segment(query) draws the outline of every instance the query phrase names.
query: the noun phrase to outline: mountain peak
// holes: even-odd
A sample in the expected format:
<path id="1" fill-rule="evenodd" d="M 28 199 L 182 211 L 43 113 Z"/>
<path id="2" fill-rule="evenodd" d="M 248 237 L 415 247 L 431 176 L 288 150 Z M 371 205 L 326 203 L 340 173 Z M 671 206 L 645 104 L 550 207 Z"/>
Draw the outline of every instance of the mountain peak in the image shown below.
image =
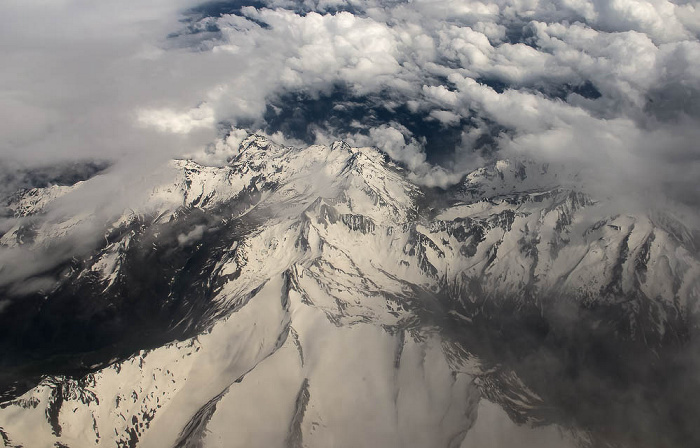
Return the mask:
<path id="1" fill-rule="evenodd" d="M 14 382 L 3 392 L 15 398 L 0 405 L 3 437 L 26 446 L 128 444 L 143 442 L 144 446 L 217 444 L 216 440 L 240 440 L 230 434 L 248 434 L 241 444 L 267 446 L 303 439 L 308 446 L 324 446 L 344 433 L 348 419 L 384 434 L 382 446 L 424 446 L 421 436 L 451 444 L 464 438 L 486 398 L 519 421 L 536 421 L 549 411 L 548 389 L 524 384 L 528 370 L 508 371 L 471 339 L 490 329 L 494 316 L 511 315 L 513 328 L 547 329 L 531 337 L 566 341 L 583 331 L 600 335 L 614 352 L 641 347 L 656 355 L 662 346 L 682 339 L 700 296 L 700 262 L 684 228 L 642 215 L 614 214 L 588 195 L 560 182 L 562 175 L 534 162 L 500 161 L 470 173 L 458 187 L 448 190 L 429 189 L 409 181 L 405 171 L 374 148 L 353 148 L 342 142 L 298 148 L 281 146 L 260 135 L 250 135 L 227 166 L 207 167 L 188 160 L 172 161 L 146 199 L 103 226 L 97 245 L 43 278 L 54 283 L 40 292 L 27 289 L 0 310 L 0 329 L 8 334 L 3 351 L 15 361 L 7 376 L 21 382 L 27 365 L 38 371 L 37 381 L 22 391 Z M 2 244 L 36 251 L 53 248 L 87 216 L 42 220 L 41 210 L 57 196 L 54 188 L 34 190 L 32 222 L 19 220 L 3 237 Z M 569 347 L 552 355 L 562 364 L 592 356 L 587 347 Z M 25 326 L 27 314 L 47 331 L 37 335 Z M 40 363 L 47 351 L 66 355 L 49 366 Z M 23 431 L 22 421 L 38 421 L 36 431 Z M 494 338 L 507 338 L 509 328 L 499 327 Z M 412 417 L 418 408 L 422 423 L 416 426 Z M 266 424 L 264 432 L 251 418 Z"/>

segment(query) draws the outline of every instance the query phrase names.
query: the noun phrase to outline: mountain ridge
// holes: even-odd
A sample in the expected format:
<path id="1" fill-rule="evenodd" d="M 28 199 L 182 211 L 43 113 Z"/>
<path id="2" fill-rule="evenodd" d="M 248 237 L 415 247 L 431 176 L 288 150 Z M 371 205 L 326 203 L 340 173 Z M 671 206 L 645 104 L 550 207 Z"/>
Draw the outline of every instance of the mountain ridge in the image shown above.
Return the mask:
<path id="1" fill-rule="evenodd" d="M 513 421 L 530 423 L 552 419 L 546 400 L 529 388 L 514 370 L 496 368 L 472 346 L 497 319 L 497 334 L 518 350 L 518 332 L 555 346 L 561 335 L 593 334 L 593 341 L 616 339 L 647 354 L 689 339 L 698 305 L 700 265 L 690 232 L 659 216 L 605 215 L 601 202 L 564 184 L 548 166 L 527 162 L 500 161 L 471 173 L 451 190 L 426 189 L 407 180 L 406 171 L 377 150 L 338 143 L 295 150 L 254 134 L 243 141 L 224 167 L 209 167 L 180 159 L 169 164 L 170 180 L 152 188 L 146 202 L 109 222 L 102 245 L 72 263 L 53 287 L 16 298 L 0 312 L 11 383 L 29 370 L 40 384 L 11 392 L 0 413 L 3 438 L 26 445 L 109 446 L 230 446 L 236 433 L 240 446 L 354 446 L 462 446 L 485 400 L 499 404 Z M 41 222 L 42 209 L 82 184 L 67 188 L 27 191 L 12 203 L 19 222 L 0 239 L 3 246 L 41 250 L 87 217 L 68 216 Z M 557 421 L 567 429 L 560 443 L 599 446 L 596 423 L 579 429 Z M 48 352 L 72 354 L 78 360 L 49 367 L 38 362 Z M 265 413 L 277 422 L 263 428 L 252 421 Z M 273 390 L 280 399 L 279 411 L 255 402 L 272 403 Z M 336 401 L 356 403 L 342 411 L 331 405 Z M 67 346 L 92 335 L 83 348 Z M 25 427 L 30 420 L 41 429 L 31 434 Z M 345 375 L 349 384 L 340 387 L 332 381 Z M 44 327 L 43 336 L 31 336 L 37 325 Z M 348 421 L 365 430 L 360 436 Z M 76 409 L 71 417 L 66 402 Z"/>

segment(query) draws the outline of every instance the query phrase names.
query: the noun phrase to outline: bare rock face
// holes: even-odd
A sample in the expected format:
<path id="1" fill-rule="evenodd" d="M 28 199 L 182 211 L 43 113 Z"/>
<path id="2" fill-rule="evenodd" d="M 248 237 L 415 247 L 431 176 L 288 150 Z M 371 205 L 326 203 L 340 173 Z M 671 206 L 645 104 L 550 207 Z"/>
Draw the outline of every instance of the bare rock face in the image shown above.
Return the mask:
<path id="1" fill-rule="evenodd" d="M 173 161 L 141 204 L 105 221 L 94 246 L 41 274 L 56 279 L 49 286 L 24 292 L 4 286 L 9 298 L 0 310 L 0 348 L 6 354 L 1 369 L 0 435 L 5 446 L 348 447 L 481 447 L 493 428 L 501 428 L 497 439 L 504 447 L 521 440 L 532 446 L 632 446 L 642 440 L 650 446 L 696 446 L 700 436 L 681 421 L 654 415 L 683 402 L 683 396 L 667 395 L 675 364 L 683 373 L 691 368 L 676 356 L 692 337 L 700 292 L 700 262 L 694 234 L 669 216 L 612 214 L 605 203 L 565 184 L 549 167 L 527 162 L 501 161 L 472 173 L 451 190 L 428 189 L 410 182 L 403 170 L 373 148 L 352 148 L 342 143 L 298 149 L 279 146 L 259 136 L 250 136 L 226 166 L 208 167 L 189 161 Z M 92 216 L 61 215 L 40 219 L 55 200 L 86 186 L 79 184 L 25 190 L 9 203 L 18 221 L 0 240 L 8 248 L 57 251 Z M 635 427 L 640 413 L 648 417 L 644 428 Z M 643 389 L 645 399 L 629 398 Z"/>

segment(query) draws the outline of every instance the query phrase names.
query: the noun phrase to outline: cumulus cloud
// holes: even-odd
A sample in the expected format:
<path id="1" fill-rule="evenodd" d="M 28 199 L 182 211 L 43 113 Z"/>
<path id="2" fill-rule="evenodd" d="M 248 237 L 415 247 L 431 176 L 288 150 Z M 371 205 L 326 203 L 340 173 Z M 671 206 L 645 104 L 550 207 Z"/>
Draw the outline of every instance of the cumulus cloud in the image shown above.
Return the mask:
<path id="1" fill-rule="evenodd" d="M 21 2 L 3 3 L 4 35 L 11 44 L 3 75 L 20 79 L 2 92 L 9 122 L 5 122 L 3 153 L 8 158 L 24 152 L 35 157 L 91 156 L 98 151 L 113 157 L 144 150 L 175 154 L 184 147 L 204 144 L 204 138 L 191 140 L 192 130 L 215 129 L 222 122 L 264 128 L 264 115 L 271 100 L 287 92 L 302 91 L 314 96 L 326 96 L 336 85 L 344 85 L 357 97 L 377 95 L 408 104 L 447 125 L 459 125 L 462 118 L 484 114 L 501 125 L 513 125 L 513 118 L 492 114 L 495 102 L 505 104 L 512 89 L 525 104 L 563 101 L 594 116 L 631 119 L 640 125 L 645 116 L 666 117 L 680 112 L 697 115 L 693 101 L 678 102 L 697 93 L 697 10 L 688 2 L 617 0 L 613 2 L 578 0 L 464 2 L 455 0 L 400 2 L 372 0 L 290 2 L 281 0 L 257 2 L 222 2 L 216 14 L 200 13 L 211 9 L 186 0 L 179 2 L 149 2 L 148 7 L 136 2 L 119 8 L 109 2 L 92 6 L 70 0 L 44 9 Z M 457 75 L 496 89 L 488 100 L 462 92 L 459 106 L 434 108 L 436 89 L 454 90 L 448 81 Z M 149 133 L 147 129 L 181 135 L 185 144 L 160 143 L 165 137 Z M 586 85 L 601 97 L 587 99 L 576 87 Z M 190 27 L 183 30 L 183 16 L 190 17 Z M 370 127 L 388 126 L 390 119 Z M 558 107 L 545 105 L 550 112 Z"/>

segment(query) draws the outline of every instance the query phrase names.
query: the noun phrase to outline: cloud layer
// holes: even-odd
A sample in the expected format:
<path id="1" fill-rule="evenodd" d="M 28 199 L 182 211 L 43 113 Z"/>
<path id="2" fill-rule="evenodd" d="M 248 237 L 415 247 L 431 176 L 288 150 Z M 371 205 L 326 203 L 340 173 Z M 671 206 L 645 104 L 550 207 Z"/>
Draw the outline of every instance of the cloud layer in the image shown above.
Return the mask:
<path id="1" fill-rule="evenodd" d="M 494 0 L 489 2 L 446 0 L 305 0 L 241 0 L 201 3 L 183 0 L 142 2 L 89 2 L 70 0 L 48 3 L 9 1 L 0 6 L 3 67 L 0 71 L 1 88 L 0 158 L 31 166 L 78 158 L 108 159 L 137 166 L 206 148 L 212 163 L 225 159 L 227 135 L 234 129 L 261 130 L 294 144 L 322 143 L 341 138 L 358 145 L 376 145 L 414 171 L 414 178 L 428 184 L 448 184 L 487 159 L 520 156 L 567 165 L 580 172 L 597 194 L 674 201 L 694 207 L 700 200 L 696 179 L 700 176 L 700 101 L 700 10 L 693 2 L 658 0 Z"/>

